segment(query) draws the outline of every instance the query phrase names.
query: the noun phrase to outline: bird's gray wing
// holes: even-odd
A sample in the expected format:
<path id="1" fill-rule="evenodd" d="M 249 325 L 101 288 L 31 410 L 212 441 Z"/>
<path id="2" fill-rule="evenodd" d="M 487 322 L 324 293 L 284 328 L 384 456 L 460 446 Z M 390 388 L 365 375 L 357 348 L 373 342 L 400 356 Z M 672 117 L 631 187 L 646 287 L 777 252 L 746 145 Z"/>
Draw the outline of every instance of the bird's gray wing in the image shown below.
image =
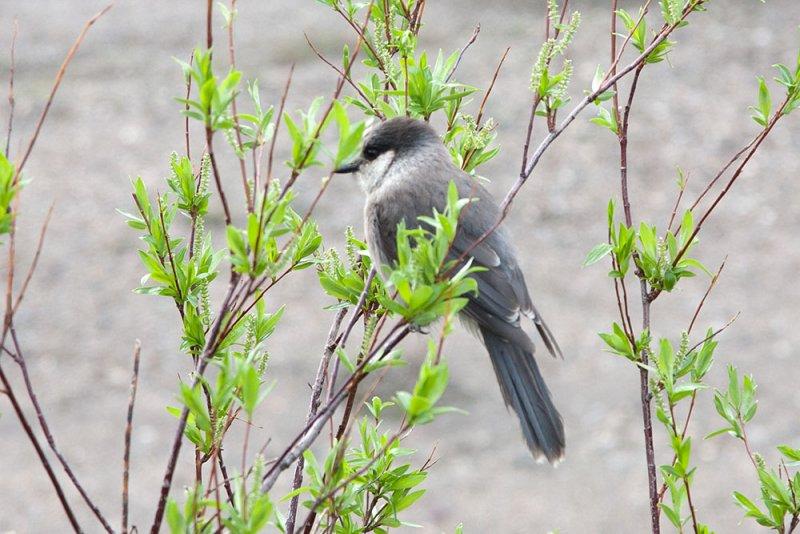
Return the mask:
<path id="1" fill-rule="evenodd" d="M 500 217 L 500 210 L 490 193 L 473 178 L 463 173 L 457 183 L 461 198 L 478 198 L 475 202 L 464 207 L 461 214 L 457 235 L 451 248 L 451 257 L 458 258 L 463 257 L 466 250 L 473 259 L 473 263 L 487 269 L 483 272 L 473 275 L 478 283 L 479 295 L 471 300 L 465 311 L 469 316 L 481 317 L 496 334 L 514 340 L 520 337 L 520 314 L 529 317 L 537 328 L 548 351 L 554 356 L 563 356 L 553 335 L 533 304 L 522 272 L 516 258 L 516 252 L 504 227 L 500 226 L 477 246 L 473 245 L 482 237 L 486 230 L 495 226 Z"/>
<path id="2" fill-rule="evenodd" d="M 533 305 L 521 270 L 515 258 L 515 252 L 503 227 L 498 228 L 484 240 L 475 245 L 485 231 L 497 222 L 500 212 L 491 194 L 474 179 L 464 173 L 455 178 L 460 197 L 476 199 L 462 209 L 456 236 L 449 252 L 448 260 L 472 258 L 472 265 L 486 269 L 472 275 L 478 285 L 478 296 L 472 296 L 464 311 L 466 316 L 499 336 L 534 350 L 531 341 L 520 327 L 520 319 L 523 314 L 533 320 L 549 352 L 554 355 L 560 355 L 560 350 L 554 338 Z M 365 214 L 368 240 L 371 249 L 380 255 L 379 262 L 390 264 L 396 262 L 396 227 L 402 220 L 408 228 L 418 227 L 421 222 L 405 218 L 406 213 L 428 215 L 435 209 L 441 212 L 445 209 L 448 182 L 425 180 L 419 180 L 415 189 L 400 188 L 394 191 L 391 202 L 368 203 Z"/>
<path id="3" fill-rule="evenodd" d="M 530 345 L 530 340 L 520 327 L 520 320 L 522 315 L 529 317 L 535 324 L 548 351 L 554 356 L 561 355 L 560 349 L 552 334 L 532 303 L 521 269 L 515 259 L 513 250 L 504 231 L 499 228 L 476 247 L 470 248 L 483 234 L 469 224 L 461 224 L 451 248 L 450 259 L 460 259 L 467 251 L 467 256 L 473 259 L 472 265 L 487 269 L 472 275 L 478 286 L 478 295 L 471 298 L 463 313 L 481 326 L 488 328 L 496 335 L 526 346 Z"/>

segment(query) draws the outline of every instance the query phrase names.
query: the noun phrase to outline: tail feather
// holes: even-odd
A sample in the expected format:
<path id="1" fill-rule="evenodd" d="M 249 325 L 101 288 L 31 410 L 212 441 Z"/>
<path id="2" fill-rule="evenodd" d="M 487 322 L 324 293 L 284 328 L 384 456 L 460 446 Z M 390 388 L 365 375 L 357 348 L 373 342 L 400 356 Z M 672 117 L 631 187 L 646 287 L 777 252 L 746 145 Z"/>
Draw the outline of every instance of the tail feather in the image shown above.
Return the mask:
<path id="1" fill-rule="evenodd" d="M 551 399 L 550 394 L 536 363 L 531 350 L 508 341 L 485 328 L 481 328 L 481 333 L 490 356 L 506 405 L 511 407 L 519 418 L 523 434 L 529 448 L 537 460 L 545 458 L 552 463 L 556 463 L 563 459 L 565 444 L 564 430 L 562 420 Z"/>
<path id="2" fill-rule="evenodd" d="M 564 358 L 562 351 L 550 329 L 544 321 L 536 308 L 531 303 L 529 311 L 524 313 L 532 320 L 540 335 L 544 344 L 551 356 L 556 357 Z"/>

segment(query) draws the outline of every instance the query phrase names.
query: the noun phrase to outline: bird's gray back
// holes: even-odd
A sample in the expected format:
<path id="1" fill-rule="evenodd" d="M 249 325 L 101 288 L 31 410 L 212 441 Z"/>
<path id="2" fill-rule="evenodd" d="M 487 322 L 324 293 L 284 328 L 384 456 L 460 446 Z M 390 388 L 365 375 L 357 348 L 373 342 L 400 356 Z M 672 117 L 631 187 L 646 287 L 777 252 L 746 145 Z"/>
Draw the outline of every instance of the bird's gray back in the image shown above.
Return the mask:
<path id="1" fill-rule="evenodd" d="M 479 294 L 465 307 L 465 314 L 500 335 L 532 347 L 531 341 L 519 327 L 520 311 L 528 311 L 531 307 L 527 288 L 506 231 L 502 225 L 477 246 L 472 246 L 483 234 L 485 230 L 494 226 L 500 215 L 499 208 L 489 192 L 475 179 L 453 165 L 445 152 L 446 157 L 428 157 L 418 162 L 411 158 L 403 158 L 392 165 L 379 186 L 370 192 L 365 207 L 365 229 L 370 253 L 382 263 L 391 265 L 396 259 L 396 231 L 398 223 L 404 221 L 407 228 L 419 227 L 418 215 L 431 215 L 433 210 L 444 211 L 447 201 L 447 191 L 451 180 L 456 184 L 460 198 L 478 199 L 462 209 L 456 237 L 451 247 L 450 259 L 458 258 L 466 251 L 473 260 L 473 265 L 483 267 L 487 270 L 473 275 L 479 285 Z"/>

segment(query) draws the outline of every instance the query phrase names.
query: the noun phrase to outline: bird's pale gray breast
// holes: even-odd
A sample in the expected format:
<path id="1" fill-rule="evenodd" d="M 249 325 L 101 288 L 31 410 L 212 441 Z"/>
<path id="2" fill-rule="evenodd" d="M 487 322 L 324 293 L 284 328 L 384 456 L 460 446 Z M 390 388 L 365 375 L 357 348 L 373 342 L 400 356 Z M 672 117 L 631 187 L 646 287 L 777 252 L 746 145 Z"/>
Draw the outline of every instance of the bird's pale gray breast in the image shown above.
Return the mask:
<path id="1" fill-rule="evenodd" d="M 381 240 L 381 213 L 382 207 L 379 202 L 371 202 L 368 200 L 365 206 L 364 217 L 365 234 L 369 253 L 374 263 L 384 265 L 391 264 L 392 259 L 384 252 Z M 390 236 L 394 238 L 397 234 Z"/>

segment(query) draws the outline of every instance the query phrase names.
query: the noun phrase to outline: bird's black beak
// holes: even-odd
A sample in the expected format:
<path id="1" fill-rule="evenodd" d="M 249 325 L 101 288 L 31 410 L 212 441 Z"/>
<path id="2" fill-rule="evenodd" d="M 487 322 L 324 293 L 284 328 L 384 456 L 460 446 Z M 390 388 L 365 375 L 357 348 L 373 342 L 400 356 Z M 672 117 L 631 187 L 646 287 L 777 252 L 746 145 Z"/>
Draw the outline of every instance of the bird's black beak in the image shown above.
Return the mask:
<path id="1" fill-rule="evenodd" d="M 344 164 L 338 168 L 334 170 L 334 173 L 339 174 L 348 174 L 353 173 L 358 171 L 364 160 L 360 157 L 357 158 L 349 162 Z"/>

